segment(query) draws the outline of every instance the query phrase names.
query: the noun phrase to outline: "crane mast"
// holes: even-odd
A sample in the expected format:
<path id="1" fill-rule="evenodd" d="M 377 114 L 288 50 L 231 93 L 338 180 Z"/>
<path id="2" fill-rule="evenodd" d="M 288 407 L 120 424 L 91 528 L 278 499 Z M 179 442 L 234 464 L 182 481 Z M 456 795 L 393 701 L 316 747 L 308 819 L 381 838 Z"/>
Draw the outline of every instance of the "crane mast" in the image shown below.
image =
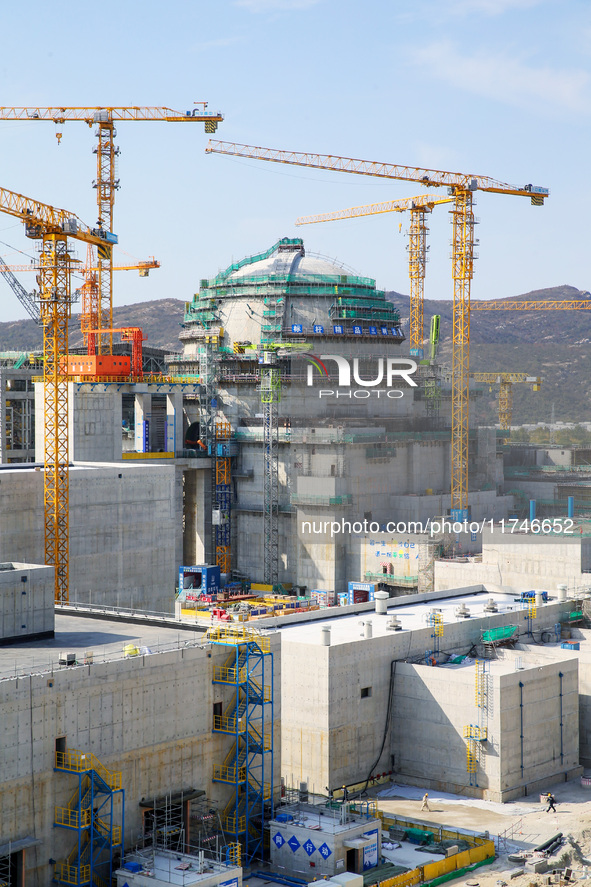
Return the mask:
<path id="1" fill-rule="evenodd" d="M 487 177 L 349 158 L 339 156 L 286 151 L 214 140 L 210 140 L 205 153 L 216 153 L 294 165 L 338 171 L 383 178 L 417 182 L 425 186 L 446 187 L 453 200 L 452 215 L 453 230 L 452 247 L 453 309 L 451 476 L 451 514 L 454 520 L 465 520 L 468 516 L 468 465 L 470 292 L 474 258 L 474 235 L 473 192 L 479 190 L 501 194 L 530 197 L 532 204 L 540 205 L 549 194 L 548 189 L 529 184 L 523 186 L 513 185 Z"/>
<path id="2" fill-rule="evenodd" d="M 39 265 L 39 305 L 44 344 L 44 503 L 45 562 L 54 566 L 56 603 L 69 602 L 69 492 L 68 385 L 67 367 L 68 325 L 71 307 L 70 277 L 71 259 L 68 248 L 68 237 L 99 246 L 117 243 L 117 237 L 104 229 L 92 229 L 85 225 L 73 214 L 0 187 L 0 211 L 24 221 L 26 236 L 42 241 Z"/>
<path id="3" fill-rule="evenodd" d="M 97 146 L 93 149 L 97 156 L 97 174 L 92 186 L 97 190 L 98 228 L 107 231 L 113 231 L 113 214 L 116 192 L 120 186 L 116 166 L 119 149 L 114 142 L 116 135 L 115 121 L 155 121 L 193 123 L 204 122 L 206 133 L 214 133 L 223 117 L 220 111 L 207 111 L 207 102 L 199 102 L 200 107 L 183 112 L 164 107 L 118 106 L 76 107 L 0 107 L 0 120 L 27 121 L 48 121 L 60 126 L 70 121 L 82 121 L 90 127 L 96 125 Z M 98 256 L 97 303 L 97 316 L 83 321 L 87 329 L 97 329 L 96 346 L 99 354 L 112 352 L 112 334 L 106 331 L 113 328 L 113 274 L 112 251 L 110 244 L 104 243 L 99 246 Z M 56 133 L 59 142 L 63 134 Z"/>

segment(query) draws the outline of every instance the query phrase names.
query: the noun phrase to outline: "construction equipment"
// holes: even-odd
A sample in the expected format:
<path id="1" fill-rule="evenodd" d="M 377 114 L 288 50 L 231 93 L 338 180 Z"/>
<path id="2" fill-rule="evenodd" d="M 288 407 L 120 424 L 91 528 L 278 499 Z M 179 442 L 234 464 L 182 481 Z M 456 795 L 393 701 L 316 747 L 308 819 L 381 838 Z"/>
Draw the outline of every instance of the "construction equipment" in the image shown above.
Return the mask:
<path id="1" fill-rule="evenodd" d="M 48 205 L 0 187 L 0 211 L 23 220 L 27 237 L 41 241 L 39 284 L 39 305 L 44 341 L 44 418 L 45 440 L 44 456 L 45 562 L 54 566 L 55 576 L 55 601 L 66 604 L 69 599 L 69 504 L 68 383 L 67 371 L 68 323 L 71 306 L 70 282 L 71 258 L 68 249 L 68 237 L 99 246 L 117 244 L 117 236 L 101 227 L 92 229 L 82 223 L 74 213 Z"/>
<path id="2" fill-rule="evenodd" d="M 538 301 L 530 300 L 501 300 L 479 301 L 471 302 L 470 311 L 498 311 L 502 310 L 513 311 L 536 311 L 559 310 L 591 310 L 591 298 L 587 299 L 563 300 L 542 300 Z"/>
<path id="3" fill-rule="evenodd" d="M 99 278 L 100 268 L 95 264 L 95 260 L 93 247 L 89 244 L 87 248 L 87 255 L 83 273 L 84 277 L 84 282 L 81 288 L 82 304 L 80 323 L 83 340 L 87 347 L 87 354 L 92 355 L 96 354 L 98 339 L 99 345 L 101 334 L 107 334 L 105 329 L 100 330 L 100 304 L 99 295 L 100 291 Z M 149 270 L 161 266 L 152 256 L 149 261 L 139 262 L 135 265 L 113 266 L 112 270 L 138 270 L 141 277 L 149 276 Z"/>
<path id="4" fill-rule="evenodd" d="M 113 265 L 113 271 L 125 271 L 138 270 L 140 278 L 149 276 L 149 271 L 161 267 L 160 262 L 153 257 L 146 261 L 140 261 L 135 264 L 121 265 Z M 28 264 L 6 264 L 0 256 L 0 262 L 2 265 L 1 273 L 5 270 L 12 272 L 24 272 L 33 271 L 37 272 L 41 270 L 40 266 L 32 263 Z M 90 270 L 96 272 L 99 265 L 95 262 L 90 266 Z M 72 266 L 74 266 L 76 260 L 72 259 Z"/>
<path id="5" fill-rule="evenodd" d="M 36 294 L 27 292 L 12 272 L 13 269 L 6 264 L 0 256 L 0 273 L 7 282 L 24 308 L 34 321 L 39 324 L 41 321 L 41 316 L 38 302 L 36 298 Z"/>
<path id="6" fill-rule="evenodd" d="M 499 373 L 485 372 L 475 372 L 470 374 L 475 381 L 491 385 L 499 383 L 499 422 L 501 430 L 506 431 L 510 430 L 512 418 L 513 398 L 512 386 L 516 383 L 531 383 L 534 391 L 539 391 L 541 386 L 541 379 L 524 373 L 516 372 L 503 372 Z"/>
<path id="7" fill-rule="evenodd" d="M 548 189 L 530 184 L 519 186 L 509 184 L 487 177 L 368 161 L 329 155 L 285 151 L 210 140 L 205 153 L 221 153 L 253 159 L 346 172 L 368 176 L 417 182 L 427 187 L 447 187 L 453 200 L 452 214 L 453 232 L 452 242 L 453 316 L 451 474 L 451 515 L 455 521 L 468 518 L 468 460 L 470 289 L 473 270 L 475 240 L 474 235 L 473 193 L 479 190 L 499 194 L 529 197 L 533 205 L 542 205 L 549 193 Z"/>
<path id="8" fill-rule="evenodd" d="M 321 222 L 353 218 L 391 212 L 410 212 L 409 246 L 410 314 L 409 355 L 423 359 L 424 315 L 424 284 L 428 247 L 426 241 L 428 230 L 426 222 L 426 214 L 432 212 L 434 206 L 452 202 L 452 197 L 438 198 L 434 195 L 425 194 L 409 198 L 353 207 L 330 213 L 296 218 L 296 226 Z"/>
<path id="9" fill-rule="evenodd" d="M 116 166 L 119 149 L 114 143 L 116 132 L 115 123 L 122 121 L 155 121 L 193 123 L 204 122 L 206 133 L 214 133 L 224 116 L 218 111 L 207 111 L 207 102 L 196 102 L 199 107 L 182 112 L 163 107 L 112 106 L 98 107 L 0 107 L 0 120 L 25 121 L 48 121 L 60 126 L 71 121 L 82 121 L 90 127 L 96 124 L 97 145 L 93 152 L 97 154 L 97 177 L 93 184 L 97 191 L 98 229 L 113 231 L 113 212 L 116 190 L 120 187 Z M 113 328 L 112 266 L 112 252 L 110 244 L 102 243 L 99 248 L 98 293 L 98 327 L 97 346 L 99 355 L 112 346 L 112 340 L 101 331 L 105 328 Z M 63 134 L 58 131 L 57 136 L 59 145 Z"/>
<path id="10" fill-rule="evenodd" d="M 102 331 L 109 334 L 120 333 L 122 342 L 128 341 L 132 343 L 131 372 L 134 381 L 142 381 L 143 377 L 143 356 L 142 343 L 147 340 L 147 336 L 144 336 L 142 329 L 137 327 L 126 327 L 124 328 L 113 328 Z M 88 338 L 88 355 L 96 354 L 96 351 L 91 350 L 96 340 L 95 335 L 99 330 L 90 330 Z"/>

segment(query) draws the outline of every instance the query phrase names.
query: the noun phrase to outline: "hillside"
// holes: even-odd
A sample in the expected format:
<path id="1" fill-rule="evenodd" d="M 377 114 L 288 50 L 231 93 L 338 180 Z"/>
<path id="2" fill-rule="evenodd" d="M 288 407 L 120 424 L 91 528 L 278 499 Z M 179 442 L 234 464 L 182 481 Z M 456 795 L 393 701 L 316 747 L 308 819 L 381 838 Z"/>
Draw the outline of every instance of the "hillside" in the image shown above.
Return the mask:
<path id="1" fill-rule="evenodd" d="M 472 370 L 489 371 L 520 371 L 543 378 L 541 390 L 535 394 L 529 385 L 514 385 L 514 424 L 550 421 L 554 403 L 556 421 L 591 421 L 591 354 L 589 346 L 591 339 L 591 311 L 502 312 L 496 311 L 472 313 L 470 364 Z M 439 356 L 442 363 L 451 366 L 452 301 L 425 300 L 425 330 L 428 331 L 432 314 L 441 314 L 441 340 Z M 471 407 L 471 421 L 489 424 L 497 420 L 497 387 L 482 386 L 482 396 L 476 399 Z M 566 285 L 529 292 L 512 298 L 535 301 L 586 298 L 589 294 L 571 286 Z M 395 293 L 388 293 L 388 298 L 400 307 L 406 333 L 408 331 L 409 297 Z"/>
<path id="2" fill-rule="evenodd" d="M 514 385 L 514 424 L 550 420 L 553 403 L 556 421 L 591 421 L 591 348 L 591 312 L 512 312 L 492 311 L 473 313 L 471 328 L 471 369 L 485 371 L 521 371 L 542 377 L 542 390 L 534 394 L 528 385 Z M 185 302 L 169 298 L 114 308 L 114 326 L 141 326 L 147 335 L 149 345 L 173 351 L 180 350 L 179 334 L 182 322 Z M 0 324 L 0 350 L 29 350 L 42 347 L 42 332 L 31 319 Z M 452 301 L 425 300 L 425 330 L 429 329 L 430 319 L 435 312 L 441 315 L 441 342 L 439 356 L 443 364 L 451 365 Z M 491 391 L 485 386 L 480 397 L 475 400 L 471 410 L 472 421 L 491 423 L 496 421 L 496 387 Z M 589 294 L 567 285 L 530 292 L 513 298 L 533 300 L 585 298 Z M 400 308 L 404 328 L 408 334 L 409 296 L 390 291 L 386 296 Z M 71 324 L 70 344 L 73 348 L 81 343 L 78 317 L 73 317 Z"/>
<path id="3" fill-rule="evenodd" d="M 174 351 L 181 350 L 179 336 L 185 308 L 185 302 L 177 299 L 168 298 L 147 302 L 143 302 L 114 308 L 114 327 L 137 326 L 142 328 L 146 336 L 148 345 Z M 42 349 L 42 330 L 32 319 L 0 323 L 0 350 L 23 350 Z M 70 324 L 70 347 L 76 347 L 82 344 L 79 321 L 79 315 L 73 315 Z"/>

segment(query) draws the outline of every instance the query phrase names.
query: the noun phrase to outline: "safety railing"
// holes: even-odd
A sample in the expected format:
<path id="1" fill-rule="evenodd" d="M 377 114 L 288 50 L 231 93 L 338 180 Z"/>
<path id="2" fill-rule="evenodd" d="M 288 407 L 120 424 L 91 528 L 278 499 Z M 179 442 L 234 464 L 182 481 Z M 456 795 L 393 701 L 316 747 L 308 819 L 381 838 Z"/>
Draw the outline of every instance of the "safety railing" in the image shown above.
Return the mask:
<path id="1" fill-rule="evenodd" d="M 93 753 L 92 753 L 74 750 L 65 752 L 57 751 L 55 762 L 56 769 L 79 773 L 94 770 L 101 779 L 113 790 L 120 790 L 122 782 L 122 775 L 120 771 L 111 772 L 96 757 Z"/>
<path id="2" fill-rule="evenodd" d="M 90 882 L 90 865 L 76 866 L 72 866 L 66 863 L 57 863 L 54 867 L 54 880 L 59 883 L 71 885 L 82 885 Z"/>
<path id="3" fill-rule="evenodd" d="M 91 819 L 91 812 L 90 808 L 80 810 L 67 807 L 56 807 L 54 813 L 54 824 L 60 826 L 76 829 L 89 827 Z"/>
<path id="4" fill-rule="evenodd" d="M 214 731 L 223 732 L 233 734 L 246 732 L 246 718 L 242 717 L 238 718 L 229 716 L 222 716 L 214 715 Z"/>
<path id="5" fill-rule="evenodd" d="M 235 785 L 237 783 L 245 783 L 247 776 L 247 767 L 245 766 L 240 767 L 224 765 L 214 765 L 213 770 L 213 777 L 214 781 L 224 782 Z"/>
<path id="6" fill-rule="evenodd" d="M 213 643 L 237 645 L 244 643 L 255 643 L 263 653 L 270 652 L 270 638 L 239 623 L 228 625 L 221 625 L 213 627 L 207 632 L 207 640 Z"/>
<path id="7" fill-rule="evenodd" d="M 248 678 L 248 671 L 244 667 L 237 670 L 236 667 L 218 666 L 214 666 L 213 671 L 213 681 L 217 683 L 238 684 L 245 684 Z"/>

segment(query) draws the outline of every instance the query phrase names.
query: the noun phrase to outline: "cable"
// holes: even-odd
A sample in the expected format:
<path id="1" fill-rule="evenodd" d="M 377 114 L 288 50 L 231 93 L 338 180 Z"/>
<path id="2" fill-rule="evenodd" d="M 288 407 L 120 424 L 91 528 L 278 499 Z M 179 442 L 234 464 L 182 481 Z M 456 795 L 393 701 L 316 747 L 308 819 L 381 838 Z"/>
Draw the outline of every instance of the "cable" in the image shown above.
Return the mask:
<path id="1" fill-rule="evenodd" d="M 381 758 L 385 745 L 390 725 L 392 706 L 394 682 L 397 660 L 391 661 L 391 669 L 389 687 L 388 703 L 382 741 L 381 747 L 376 759 L 367 776 L 365 786 L 357 795 L 360 795 L 367 791 L 368 785 L 373 773 L 377 766 Z"/>

